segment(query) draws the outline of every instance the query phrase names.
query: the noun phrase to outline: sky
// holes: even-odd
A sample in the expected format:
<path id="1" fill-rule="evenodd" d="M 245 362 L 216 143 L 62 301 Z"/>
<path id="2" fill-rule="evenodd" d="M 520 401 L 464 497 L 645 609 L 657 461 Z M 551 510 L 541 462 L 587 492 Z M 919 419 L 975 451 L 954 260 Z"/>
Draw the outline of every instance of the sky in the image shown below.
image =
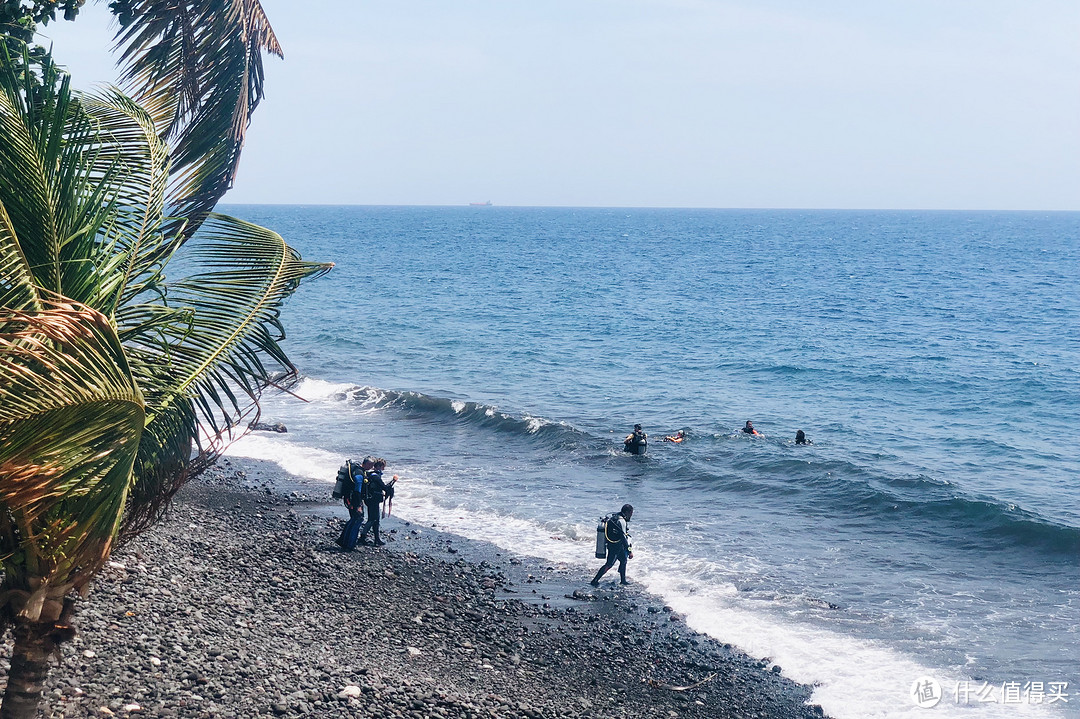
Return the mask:
<path id="1" fill-rule="evenodd" d="M 224 199 L 230 203 L 456 205 L 489 200 L 497 205 L 775 208 L 1080 210 L 1080 4 L 1074 0 L 822 0 L 815 2 L 743 0 L 261 0 L 285 52 L 285 60 L 266 57 L 267 96 L 254 115 L 235 188 Z M 41 35 L 80 88 L 116 78 L 107 3 L 88 4 L 74 23 L 54 22 Z"/>

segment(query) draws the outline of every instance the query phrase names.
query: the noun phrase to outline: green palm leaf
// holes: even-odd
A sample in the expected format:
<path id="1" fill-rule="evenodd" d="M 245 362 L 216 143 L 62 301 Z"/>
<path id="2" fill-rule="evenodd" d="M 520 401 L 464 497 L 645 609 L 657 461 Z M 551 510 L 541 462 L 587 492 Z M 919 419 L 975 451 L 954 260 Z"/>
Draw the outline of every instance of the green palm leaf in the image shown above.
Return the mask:
<path id="1" fill-rule="evenodd" d="M 41 308 L 39 294 L 25 256 L 19 244 L 13 226 L 1 201 L 0 204 L 0 307 L 23 310 Z"/>
<path id="2" fill-rule="evenodd" d="M 170 203 L 179 215 L 189 220 L 183 236 L 190 237 L 232 184 L 251 116 L 263 95 L 262 51 L 282 56 L 280 47 L 259 0 L 195 0 L 179 4 L 157 0 L 116 0 L 110 5 L 122 25 L 117 37 L 126 80 L 141 103 L 154 98 L 168 98 L 173 110 L 166 127 L 162 128 L 166 137 L 175 138 L 176 148 L 173 156 L 175 176 Z"/>
<path id="3" fill-rule="evenodd" d="M 98 166 L 100 151 L 95 124 L 82 110 L 70 87 L 70 78 L 46 58 L 40 64 L 40 75 L 20 70 L 3 48 L 0 63 L 0 201 L 6 209 L 11 227 L 20 244 L 28 267 L 39 287 L 81 302 L 94 304 L 102 275 L 110 273 L 109 263 L 114 260 L 101 230 L 113 212 L 112 169 Z M 23 54 L 21 67 L 31 67 L 29 55 Z"/>
<path id="4" fill-rule="evenodd" d="M 210 216 L 194 239 L 185 246 L 178 261 L 200 270 L 181 280 L 167 284 L 169 306 L 191 312 L 191 324 L 185 328 L 174 325 L 166 330 L 170 335 L 169 362 L 174 383 L 159 405 L 150 405 L 153 418 L 157 406 L 166 406 L 174 397 L 196 396 L 204 418 L 217 430 L 227 429 L 244 410 L 248 399 L 255 397 L 272 378 L 264 359 L 269 359 L 278 371 L 293 372 L 294 367 L 277 343 L 285 335 L 279 321 L 280 302 L 295 290 L 301 280 L 328 272 L 332 264 L 306 262 L 275 232 L 234 218 L 215 214 Z"/>
<path id="5" fill-rule="evenodd" d="M 94 175 L 110 183 L 110 200 L 115 209 L 102 233 L 110 240 L 109 252 L 117 264 L 116 271 L 104 275 L 99 287 L 100 305 L 111 315 L 121 305 L 152 286 L 159 278 L 159 269 L 179 243 L 162 232 L 166 191 L 169 179 L 170 157 L 168 145 L 159 137 L 152 114 L 115 88 L 108 87 L 98 92 L 80 96 L 81 106 L 94 123 L 97 134 Z"/>
<path id="6" fill-rule="evenodd" d="M 29 621 L 38 621 L 45 598 L 85 584 L 107 558 L 116 536 L 145 419 L 143 398 L 134 382 L 122 347 L 108 318 L 85 305 L 49 300 L 41 311 L 23 312 L 0 308 L 0 464 L 0 556 L 5 572 L 5 588 L 15 591 L 16 607 Z"/>

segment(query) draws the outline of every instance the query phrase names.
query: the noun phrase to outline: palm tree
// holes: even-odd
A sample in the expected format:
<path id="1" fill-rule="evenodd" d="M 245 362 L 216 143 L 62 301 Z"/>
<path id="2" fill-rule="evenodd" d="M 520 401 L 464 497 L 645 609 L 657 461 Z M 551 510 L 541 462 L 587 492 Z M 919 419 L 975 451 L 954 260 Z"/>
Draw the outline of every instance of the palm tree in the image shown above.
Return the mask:
<path id="1" fill-rule="evenodd" d="M 14 648 L 0 718 L 35 717 L 52 653 L 71 635 L 75 602 L 118 543 L 150 526 L 183 482 L 210 462 L 234 431 L 243 431 L 264 388 L 295 370 L 281 349 L 280 303 L 302 280 L 327 271 L 333 265 L 304 262 L 275 232 L 210 211 L 231 182 L 250 113 L 261 94 L 260 48 L 266 47 L 268 28 L 255 0 L 226 1 L 225 19 L 210 28 L 233 39 L 219 39 L 217 48 L 243 47 L 231 56 L 238 78 L 204 64 L 213 55 L 208 33 L 197 48 L 190 37 L 168 51 L 170 27 L 183 35 L 185 19 L 171 24 L 151 12 L 155 2 L 113 3 L 134 9 L 128 27 L 127 63 L 138 101 L 113 87 L 91 94 L 76 93 L 50 56 L 0 56 L 0 565 L 0 624 L 13 628 Z M 186 99 L 174 89 L 190 83 Z"/>

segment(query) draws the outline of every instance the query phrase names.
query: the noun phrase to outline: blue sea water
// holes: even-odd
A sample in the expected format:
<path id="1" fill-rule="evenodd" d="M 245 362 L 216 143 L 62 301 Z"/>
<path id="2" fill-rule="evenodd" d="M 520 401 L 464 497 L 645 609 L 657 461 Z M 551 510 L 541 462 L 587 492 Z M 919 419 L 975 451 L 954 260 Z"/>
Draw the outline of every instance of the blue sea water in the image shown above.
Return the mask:
<path id="1" fill-rule="evenodd" d="M 225 210 L 279 232 L 307 258 L 338 263 L 331 275 L 301 288 L 283 311 L 288 351 L 305 378 L 295 392 L 311 401 L 267 397 L 263 415 L 289 425 L 288 436 L 244 439 L 237 452 L 274 459 L 291 471 L 327 479 L 346 455 L 382 454 L 401 479 L 397 512 L 444 528 L 590 571 L 595 519 L 632 502 L 636 551 L 629 575 L 687 616 L 690 625 L 781 665 L 785 674 L 815 686 L 814 699 L 835 717 L 1080 716 L 1080 291 L 1080 213 L 777 211 L 532 208 L 233 206 Z M 922 675 L 939 680 L 945 696 L 931 714 L 915 706 L 908 689 Z M 653 440 L 645 457 L 623 454 L 620 440 L 639 421 Z M 690 437 L 680 446 L 659 440 L 680 428 Z M 797 429 L 804 429 L 814 445 L 794 445 Z M 750 418 L 764 437 L 738 432 Z"/>

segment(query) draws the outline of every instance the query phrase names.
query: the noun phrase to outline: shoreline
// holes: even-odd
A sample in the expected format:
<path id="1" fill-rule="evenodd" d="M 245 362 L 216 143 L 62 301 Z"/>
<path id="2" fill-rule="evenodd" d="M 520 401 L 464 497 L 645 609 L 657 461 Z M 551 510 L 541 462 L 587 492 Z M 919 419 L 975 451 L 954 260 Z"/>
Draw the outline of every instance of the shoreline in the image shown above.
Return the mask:
<path id="1" fill-rule="evenodd" d="M 249 716 L 544 717 L 596 716 L 792 719 L 823 717 L 820 707 L 807 704 L 811 689 L 788 680 L 775 668 L 692 630 L 658 598 L 633 585 L 621 590 L 606 580 L 598 590 L 582 591 L 581 568 L 558 566 L 392 517 L 383 524 L 387 546 L 343 553 L 334 545 L 345 511 L 327 502 L 328 486 L 293 478 L 269 462 L 227 457 L 183 489 L 166 520 L 116 554 L 75 616 L 79 633 L 51 673 L 43 703 L 46 716 L 245 717 Z M 0 659 L 6 675 L 7 646 Z"/>

